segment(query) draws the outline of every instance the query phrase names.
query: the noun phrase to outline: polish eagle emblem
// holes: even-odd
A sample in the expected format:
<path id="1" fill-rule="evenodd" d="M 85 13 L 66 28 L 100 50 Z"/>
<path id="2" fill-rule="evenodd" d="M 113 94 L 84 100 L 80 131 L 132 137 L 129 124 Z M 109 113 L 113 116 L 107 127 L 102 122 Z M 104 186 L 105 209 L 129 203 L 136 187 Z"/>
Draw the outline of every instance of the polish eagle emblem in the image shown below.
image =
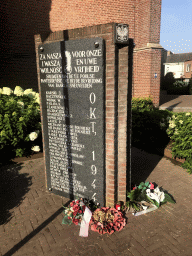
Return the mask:
<path id="1" fill-rule="evenodd" d="M 128 39 L 128 28 L 126 27 L 120 26 L 122 27 L 118 26 L 116 30 L 117 32 L 117 40 L 121 41 L 121 42 L 129 40 Z"/>

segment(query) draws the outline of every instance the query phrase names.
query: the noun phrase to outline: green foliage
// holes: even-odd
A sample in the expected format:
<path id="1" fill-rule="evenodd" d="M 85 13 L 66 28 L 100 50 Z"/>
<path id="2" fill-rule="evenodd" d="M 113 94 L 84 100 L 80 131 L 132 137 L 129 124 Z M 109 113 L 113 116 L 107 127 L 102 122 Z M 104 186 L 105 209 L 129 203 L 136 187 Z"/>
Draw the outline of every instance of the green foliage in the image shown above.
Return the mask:
<path id="1" fill-rule="evenodd" d="M 162 204 L 168 202 L 176 204 L 174 203 L 176 203 L 169 194 L 165 193 L 165 198 L 163 202 L 162 203 Z"/>
<path id="2" fill-rule="evenodd" d="M 175 203 L 175 201 L 172 197 L 172 196 L 167 193 L 167 191 L 163 191 L 163 188 L 159 189 L 159 188 L 157 185 L 154 189 L 150 189 L 151 185 L 155 186 L 155 184 L 154 183 L 144 182 L 146 183 L 142 182 L 134 189 L 130 191 L 132 192 L 127 192 L 127 196 L 128 200 L 126 203 L 126 206 L 130 209 L 131 207 L 136 210 L 134 211 L 138 211 L 140 210 L 139 206 L 139 202 L 144 201 L 154 204 L 157 208 L 161 207 L 159 206 L 168 202 L 173 203 Z M 151 199 L 155 197 L 159 199 L 159 201 L 162 199 L 160 199 L 164 192 L 165 199 L 159 203 L 155 199 Z M 146 194 L 147 189 L 149 189 L 149 190 Z"/>
<path id="3" fill-rule="evenodd" d="M 157 201 L 150 198 L 151 197 L 145 196 L 147 197 L 147 201 L 152 203 L 153 204 L 157 207 L 158 207 L 159 209 L 160 205 Z"/>
<path id="4" fill-rule="evenodd" d="M 155 109 L 154 105 L 153 104 L 152 98 L 150 97 L 146 98 L 148 97 L 143 97 L 137 98 L 133 97 L 132 100 L 132 108 L 133 110 L 137 110 L 142 112 L 143 111 L 149 111 Z"/>
<path id="5" fill-rule="evenodd" d="M 174 76 L 172 72 L 168 72 L 164 77 L 162 81 L 161 88 L 162 90 L 166 90 L 171 86 L 174 84 L 175 80 Z"/>
<path id="6" fill-rule="evenodd" d="M 190 78 L 189 85 L 189 95 L 192 95 L 192 78 Z"/>
<path id="7" fill-rule="evenodd" d="M 178 158 L 185 159 L 185 161 L 183 165 L 182 163 L 182 167 L 187 169 L 189 173 L 192 173 L 192 113 L 188 112 L 189 113 L 184 113 L 180 112 L 182 113 L 175 113 L 169 121 L 169 126 L 167 130 L 167 133 L 170 138 L 172 142 L 171 148 L 173 157 L 175 158 L 177 157 Z"/>
<path id="8" fill-rule="evenodd" d="M 36 145 L 42 145 L 41 131 L 40 114 L 39 103 L 37 103 L 36 98 L 30 97 L 28 95 L 18 96 L 14 94 L 8 95 L 0 93 L 0 149 L 1 159 L 6 161 L 17 156 L 27 156 L 32 153 L 31 148 Z M 31 132 L 37 131 L 38 129 L 40 132 L 38 139 L 34 141 L 30 141 L 29 136 Z"/>
<path id="9" fill-rule="evenodd" d="M 72 224 L 72 220 L 67 218 L 69 217 L 65 215 L 62 220 L 62 224 L 71 225 Z"/>
<path id="10" fill-rule="evenodd" d="M 186 83 L 182 81 L 177 80 L 177 81 L 174 82 L 172 86 L 171 84 L 167 89 L 167 94 L 170 95 L 189 95 L 189 85 L 186 85 Z"/>
<path id="11" fill-rule="evenodd" d="M 142 181 L 138 187 L 140 190 L 141 188 L 141 192 L 145 191 L 148 187 L 149 186 L 149 182 L 144 182 L 146 183 L 143 182 Z"/>
<path id="12" fill-rule="evenodd" d="M 132 145 L 136 147 L 144 149 L 144 150 L 153 149 L 157 147 L 160 148 L 164 148 L 168 143 L 170 139 L 169 138 L 166 132 L 166 130 L 168 127 L 168 123 L 170 116 L 171 118 L 172 113 L 171 111 L 165 110 L 154 109 L 149 111 L 141 111 L 136 108 L 132 110 Z"/>

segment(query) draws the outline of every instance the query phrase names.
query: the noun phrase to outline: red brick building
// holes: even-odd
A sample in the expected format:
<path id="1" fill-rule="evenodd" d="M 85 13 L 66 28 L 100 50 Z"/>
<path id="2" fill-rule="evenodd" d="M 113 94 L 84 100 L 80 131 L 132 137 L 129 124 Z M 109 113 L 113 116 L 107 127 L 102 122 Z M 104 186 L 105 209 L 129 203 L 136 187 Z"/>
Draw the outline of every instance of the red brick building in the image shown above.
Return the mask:
<path id="1" fill-rule="evenodd" d="M 159 44 L 160 38 L 161 4 L 161 0 L 96 0 L 64 0 L 18 1 L 7 0 L 0 5 L 3 21 L 0 32 L 1 44 L 1 57 L 2 61 L 1 70 L 1 86 L 8 86 L 13 88 L 17 85 L 27 88 L 33 88 L 38 91 L 35 57 L 34 34 L 43 34 L 45 38 L 51 32 L 96 25 L 113 22 L 129 24 L 129 37 L 134 39 L 136 46 L 134 50 L 134 62 L 133 97 L 147 96 L 151 95 L 156 106 L 159 104 L 160 83 L 161 57 L 161 52 L 162 48 Z"/>
<path id="2" fill-rule="evenodd" d="M 184 76 L 185 80 L 189 81 L 189 80 L 192 76 L 192 59 L 185 61 L 184 64 Z"/>

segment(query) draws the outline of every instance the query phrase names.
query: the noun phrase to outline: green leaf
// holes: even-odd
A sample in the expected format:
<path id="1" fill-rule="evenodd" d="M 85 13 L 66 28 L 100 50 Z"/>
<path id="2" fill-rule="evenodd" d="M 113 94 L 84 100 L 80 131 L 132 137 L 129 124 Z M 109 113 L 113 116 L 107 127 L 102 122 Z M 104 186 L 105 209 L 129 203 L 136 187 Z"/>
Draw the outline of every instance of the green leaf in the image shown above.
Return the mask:
<path id="1" fill-rule="evenodd" d="M 72 225 L 70 224 L 72 224 L 72 220 L 67 218 L 69 217 L 68 216 L 64 216 L 63 221 L 62 219 L 62 224 Z"/>
<path id="2" fill-rule="evenodd" d="M 143 189 L 141 188 L 145 185 L 144 182 L 141 182 L 139 186 L 138 187 L 139 189 Z"/>
<path id="3" fill-rule="evenodd" d="M 149 186 L 149 182 L 146 182 L 145 185 L 145 187 L 148 187 Z"/>
<path id="4" fill-rule="evenodd" d="M 159 208 L 160 204 L 155 200 L 154 200 L 147 196 L 147 198 L 149 201 L 150 202 Z"/>
<path id="5" fill-rule="evenodd" d="M 169 194 L 165 194 L 165 197 L 164 202 L 166 199 L 166 201 L 171 203 L 175 203 L 175 202 L 171 197 Z"/>

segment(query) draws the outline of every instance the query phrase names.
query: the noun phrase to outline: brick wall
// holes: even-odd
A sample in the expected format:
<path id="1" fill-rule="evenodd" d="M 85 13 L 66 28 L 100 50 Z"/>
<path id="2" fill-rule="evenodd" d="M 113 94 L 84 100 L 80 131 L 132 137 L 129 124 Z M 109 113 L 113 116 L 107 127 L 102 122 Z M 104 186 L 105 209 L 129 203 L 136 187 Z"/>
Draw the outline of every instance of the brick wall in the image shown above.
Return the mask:
<path id="1" fill-rule="evenodd" d="M 184 62 L 184 78 L 191 78 L 192 74 L 192 60 Z M 187 70 L 187 66 L 188 64 L 191 65 L 188 73 L 186 70 Z"/>
<path id="2" fill-rule="evenodd" d="M 151 76 L 149 72 L 151 65 L 155 65 L 150 59 L 146 59 L 149 55 L 148 49 L 154 49 L 146 45 L 149 43 L 156 44 L 155 48 L 159 48 L 160 30 L 161 0 L 99 0 L 95 1 L 91 0 L 43 0 L 39 1 L 31 0 L 32 1 L 6 0 L 1 5 L 2 15 L 4 22 L 1 28 L 2 50 L 1 55 L 4 64 L 0 73 L 1 77 L 1 82 L 9 76 L 9 60 L 7 63 L 6 55 L 12 57 L 14 52 L 18 55 L 20 59 L 16 58 L 11 62 L 14 68 L 17 79 L 7 79 L 7 82 L 14 84 L 22 84 L 27 88 L 32 87 L 37 89 L 36 67 L 34 66 L 35 58 L 33 36 L 41 33 L 46 32 L 44 40 L 50 32 L 96 25 L 113 22 L 129 24 L 129 37 L 134 39 L 136 45 L 134 57 L 134 65 L 137 63 L 134 69 L 134 85 L 133 96 L 147 96 L 151 93 L 155 93 L 153 96 L 155 105 L 158 105 L 158 98 L 157 91 L 151 90 L 150 86 L 160 86 L 160 76 L 155 81 L 155 85 L 152 85 L 153 80 L 149 78 Z M 33 61 L 28 61 L 23 68 L 17 68 L 22 65 L 18 64 L 22 56 L 24 60 L 26 55 Z M 156 68 L 156 73 L 158 73 L 159 64 Z M 143 72 L 145 66 L 146 76 Z M 143 68 L 144 59 L 145 59 L 145 65 Z M 30 72 L 30 79 L 27 77 Z M 26 66 L 28 71 L 26 73 Z M 143 48 L 147 48 L 145 51 Z"/>

